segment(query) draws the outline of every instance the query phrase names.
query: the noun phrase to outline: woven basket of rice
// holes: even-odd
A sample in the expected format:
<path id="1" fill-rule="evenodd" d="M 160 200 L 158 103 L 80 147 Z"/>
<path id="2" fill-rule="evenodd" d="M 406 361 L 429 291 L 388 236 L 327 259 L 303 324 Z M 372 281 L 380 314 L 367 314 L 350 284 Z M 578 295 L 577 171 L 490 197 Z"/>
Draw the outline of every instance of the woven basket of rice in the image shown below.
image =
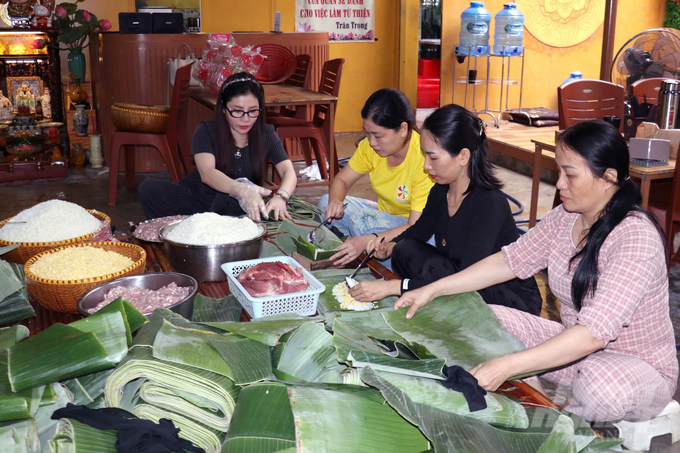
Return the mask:
<path id="1" fill-rule="evenodd" d="M 4 259 L 19 264 L 24 264 L 32 257 L 40 253 L 60 247 L 68 245 L 91 241 L 100 232 L 98 231 L 89 234 L 61 241 L 45 242 L 11 242 L 0 239 L 0 247 L 16 244 L 21 246 L 1 256 Z M 88 210 L 89 213 L 100 220 L 107 223 L 101 229 L 110 228 L 111 218 L 104 213 L 94 210 Z M 0 222 L 0 229 L 11 219 L 11 217 Z"/>
<path id="2" fill-rule="evenodd" d="M 67 313 L 78 313 L 77 306 L 78 299 L 86 292 L 102 284 L 122 277 L 139 274 L 145 272 L 146 254 L 143 248 L 134 244 L 118 242 L 101 242 L 99 243 L 82 243 L 61 247 L 38 254 L 26 262 L 25 267 L 26 286 L 29 293 L 39 304 L 51 310 Z M 131 259 L 135 263 L 119 271 L 96 277 L 71 280 L 51 280 L 36 276 L 31 270 L 31 266 L 44 256 L 66 249 L 79 247 L 92 247 L 114 252 Z"/>
<path id="3" fill-rule="evenodd" d="M 164 134 L 167 128 L 170 108 L 165 106 L 151 106 L 122 103 L 114 103 L 111 108 L 111 113 L 112 121 L 116 129 L 120 131 L 141 133 Z"/>

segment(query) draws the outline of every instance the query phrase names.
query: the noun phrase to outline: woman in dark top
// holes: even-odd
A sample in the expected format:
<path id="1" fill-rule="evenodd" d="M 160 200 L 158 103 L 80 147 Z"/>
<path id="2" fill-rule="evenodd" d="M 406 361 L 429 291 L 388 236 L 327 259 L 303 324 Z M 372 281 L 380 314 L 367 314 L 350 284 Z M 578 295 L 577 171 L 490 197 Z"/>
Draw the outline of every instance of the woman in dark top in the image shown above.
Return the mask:
<path id="1" fill-rule="evenodd" d="M 421 136 L 421 147 L 425 157 L 425 169 L 436 182 L 430 193 L 422 214 L 415 224 L 388 243 L 379 244 L 375 256 L 381 259 L 391 256 L 393 269 L 403 279 L 377 282 L 361 282 L 350 291 L 351 295 L 361 301 L 377 300 L 390 295 L 399 295 L 460 271 L 497 252 L 504 246 L 518 240 L 518 232 L 500 182 L 493 174 L 493 170 L 486 154 L 487 141 L 481 120 L 459 105 L 448 105 L 439 109 L 426 119 Z M 508 306 L 534 314 L 540 314 L 541 297 L 534 279 L 520 280 L 516 279 L 478 291 L 487 303 Z M 436 246 L 426 244 L 434 233 Z M 368 244 L 369 251 L 377 245 L 375 240 Z"/>
<path id="2" fill-rule="evenodd" d="M 266 218 L 272 210 L 275 219 L 290 218 L 285 207 L 295 188 L 297 180 L 293 166 L 272 126 L 265 123 L 263 87 L 251 74 L 239 73 L 231 76 L 225 81 L 220 90 L 213 120 L 200 123 L 193 136 L 191 155 L 195 158 L 196 169 L 177 184 L 165 180 L 147 179 L 140 185 L 138 193 L 147 219 L 175 215 L 190 215 L 203 212 L 213 212 L 223 215 L 237 216 L 246 213 L 252 220 L 259 220 L 261 215 Z M 265 206 L 262 196 L 270 195 L 271 191 L 262 187 L 268 159 L 272 162 L 282 178 L 281 187 Z"/>

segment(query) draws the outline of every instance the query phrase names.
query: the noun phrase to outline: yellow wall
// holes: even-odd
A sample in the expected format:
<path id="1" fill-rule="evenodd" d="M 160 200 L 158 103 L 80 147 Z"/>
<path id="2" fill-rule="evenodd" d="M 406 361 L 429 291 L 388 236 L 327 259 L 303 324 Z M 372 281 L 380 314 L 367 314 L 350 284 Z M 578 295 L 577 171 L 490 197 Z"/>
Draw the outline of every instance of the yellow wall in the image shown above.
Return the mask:
<path id="1" fill-rule="evenodd" d="M 522 107 L 546 107 L 557 111 L 557 88 L 571 71 L 581 70 L 585 78 L 599 78 L 603 29 L 602 25 L 589 39 L 575 46 L 564 48 L 550 47 L 540 42 L 525 30 L 524 39 L 526 50 L 523 97 Z M 665 0 L 619 0 L 615 38 L 615 53 L 632 36 L 647 29 L 661 27 L 665 13 Z M 459 41 L 460 17 L 463 10 L 469 6 L 469 2 L 458 0 L 443 0 L 441 93 L 440 100 L 442 105 L 452 102 L 454 44 Z M 489 90 L 490 107 L 498 109 L 499 85 L 490 85 Z M 507 0 L 486 0 L 485 6 L 494 16 Z M 455 102 L 463 105 L 465 84 L 456 84 Z M 510 108 L 517 107 L 518 101 L 518 88 L 510 88 Z M 476 109 L 483 109 L 483 88 L 478 87 Z M 501 68 L 497 58 L 492 67 L 490 76 L 500 76 Z M 513 58 L 512 78 L 519 78 L 520 68 Z M 458 67 L 456 77 L 465 76 L 464 67 Z M 478 78 L 485 77 L 486 73 L 480 69 Z M 490 44 L 493 44 L 493 21 L 492 23 Z M 470 93 L 468 108 L 472 106 L 472 97 Z M 483 66 L 480 58 L 479 63 Z"/>
<path id="2" fill-rule="evenodd" d="M 366 99 L 375 91 L 381 88 L 397 88 L 399 84 L 398 58 L 399 54 L 399 2 L 395 0 L 375 0 L 375 35 L 379 41 L 371 43 L 330 43 L 330 59 L 342 58 L 346 60 L 343 69 L 335 126 L 337 132 L 362 130 L 360 112 Z M 241 0 L 202 0 L 201 13 L 204 33 L 234 31 L 270 31 L 273 27 L 274 11 L 281 11 L 282 15 L 281 31 L 295 31 L 295 0 L 249 0 L 247 4 Z"/>

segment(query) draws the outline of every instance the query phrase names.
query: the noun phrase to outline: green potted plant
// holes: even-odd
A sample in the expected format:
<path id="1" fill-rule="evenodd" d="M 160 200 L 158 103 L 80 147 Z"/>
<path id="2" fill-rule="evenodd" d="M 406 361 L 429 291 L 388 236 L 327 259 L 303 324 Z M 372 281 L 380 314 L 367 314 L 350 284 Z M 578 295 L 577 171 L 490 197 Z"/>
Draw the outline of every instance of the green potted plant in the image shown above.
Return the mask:
<path id="1" fill-rule="evenodd" d="M 90 33 L 95 32 L 103 32 L 108 31 L 111 27 L 111 23 L 105 19 L 99 20 L 96 15 L 86 10 L 78 8 L 78 4 L 86 0 L 77 0 L 73 3 L 61 3 L 55 7 L 55 16 L 52 25 L 60 31 L 58 42 L 65 44 L 66 47 L 60 47 L 61 50 L 69 50 L 68 61 L 68 65 L 69 71 L 79 78 L 80 81 L 84 81 L 86 72 L 85 57 L 82 50 L 88 46 Z M 37 40 L 36 47 L 43 47 L 47 45 L 46 40 Z"/>

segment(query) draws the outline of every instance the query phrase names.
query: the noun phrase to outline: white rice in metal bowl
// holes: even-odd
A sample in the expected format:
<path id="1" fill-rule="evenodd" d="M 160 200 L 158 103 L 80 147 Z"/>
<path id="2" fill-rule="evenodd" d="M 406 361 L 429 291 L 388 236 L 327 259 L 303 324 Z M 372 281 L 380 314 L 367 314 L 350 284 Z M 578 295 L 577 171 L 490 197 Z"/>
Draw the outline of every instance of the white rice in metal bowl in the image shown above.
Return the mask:
<path id="1" fill-rule="evenodd" d="M 220 215 L 208 212 L 204 213 L 195 214 L 186 219 L 181 222 L 166 234 L 167 239 L 178 243 L 192 245 L 217 245 L 234 243 L 249 240 L 254 238 L 261 234 L 261 229 L 257 224 L 247 217 L 241 218 Z"/>
<path id="2" fill-rule="evenodd" d="M 36 205 L 23 211 L 12 218 L 10 222 L 26 222 L 20 223 L 7 224 L 0 229 L 0 239 L 12 242 L 49 242 L 66 240 L 96 232 L 103 226 L 101 221 L 92 215 L 79 205 L 62 200 L 54 199 Z"/>

